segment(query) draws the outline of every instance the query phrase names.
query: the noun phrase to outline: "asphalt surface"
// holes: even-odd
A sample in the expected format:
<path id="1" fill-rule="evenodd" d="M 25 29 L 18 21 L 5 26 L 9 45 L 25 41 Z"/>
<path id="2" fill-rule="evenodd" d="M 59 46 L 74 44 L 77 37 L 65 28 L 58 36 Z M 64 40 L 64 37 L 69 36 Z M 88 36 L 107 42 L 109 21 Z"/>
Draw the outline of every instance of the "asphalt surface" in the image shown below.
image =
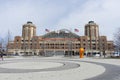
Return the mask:
<path id="1" fill-rule="evenodd" d="M 82 61 L 74 60 L 80 62 L 85 62 L 95 64 L 100 65 L 104 67 L 106 69 L 104 73 L 98 76 L 91 78 L 85 80 L 120 80 L 120 66 L 114 65 L 103 63 L 94 62 L 88 61 Z"/>
<path id="2" fill-rule="evenodd" d="M 43 59 L 45 60 L 39 59 L 25 59 L 21 60 L 12 60 L 8 62 L 4 62 L 0 63 L 0 66 L 2 64 L 13 63 L 26 62 L 32 62 L 30 61 L 35 62 L 33 61 L 37 62 L 35 61 L 42 62 L 52 62 L 59 63 L 63 64 L 63 66 L 51 68 L 39 69 L 16 69 L 4 68 L 0 67 L 0 73 L 24 73 L 35 72 L 39 72 L 52 71 L 58 71 L 72 69 L 80 67 L 80 65 L 76 63 L 68 62 L 61 61 L 51 60 L 47 60 Z"/>
<path id="3" fill-rule="evenodd" d="M 2 64 L 13 63 L 18 63 L 22 61 L 30 62 L 31 61 L 38 61 L 47 62 L 51 62 L 60 63 L 64 65 L 62 66 L 53 68 L 39 69 L 16 69 L 2 68 L 0 67 L 0 73 L 24 73 L 33 72 L 37 72 L 52 71 L 58 71 L 70 69 L 76 68 L 80 67 L 80 65 L 76 63 L 73 63 L 76 62 L 82 62 L 94 64 L 102 66 L 106 69 L 104 73 L 100 75 L 96 76 L 92 78 L 86 79 L 87 80 L 120 80 L 120 66 L 110 64 L 102 63 L 87 61 L 77 60 L 70 60 L 64 59 L 66 60 L 61 59 L 55 60 L 57 59 L 52 59 L 48 60 L 47 58 L 47 60 L 43 59 L 44 60 L 40 59 L 33 59 L 35 60 L 31 59 L 23 59 L 21 60 L 10 60 L 7 62 L 8 61 L 4 62 L 0 62 L 0 66 Z M 75 61 L 73 62 L 71 61 Z"/>

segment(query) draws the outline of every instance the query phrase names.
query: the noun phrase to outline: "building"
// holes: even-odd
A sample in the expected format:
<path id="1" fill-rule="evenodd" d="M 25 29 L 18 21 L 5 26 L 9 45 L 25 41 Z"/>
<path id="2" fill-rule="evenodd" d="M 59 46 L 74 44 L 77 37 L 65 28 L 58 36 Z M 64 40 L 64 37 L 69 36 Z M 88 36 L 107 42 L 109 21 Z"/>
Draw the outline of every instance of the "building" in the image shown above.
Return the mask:
<path id="1" fill-rule="evenodd" d="M 27 24 L 24 24 L 22 30 L 22 38 L 25 40 L 31 40 L 33 36 L 36 36 L 36 27 L 33 23 L 32 25 L 32 22 L 28 21 Z"/>
<path id="2" fill-rule="evenodd" d="M 57 31 L 52 31 L 45 34 L 41 36 L 37 36 L 36 33 L 36 26 L 30 21 L 26 23 L 28 24 L 24 24 L 23 27 L 22 32 L 22 36 L 16 36 L 14 39 L 14 41 L 10 41 L 8 44 L 8 50 L 9 54 L 29 55 L 43 55 L 47 56 L 54 55 L 75 55 L 79 54 L 79 50 L 80 48 L 84 48 L 86 54 L 93 55 L 97 53 L 109 53 L 107 54 L 114 52 L 113 41 L 108 41 L 106 36 L 100 36 L 99 33 L 99 26 L 93 21 L 89 21 L 88 24 L 85 25 L 85 34 L 84 36 L 80 36 L 66 29 L 62 29 Z"/>

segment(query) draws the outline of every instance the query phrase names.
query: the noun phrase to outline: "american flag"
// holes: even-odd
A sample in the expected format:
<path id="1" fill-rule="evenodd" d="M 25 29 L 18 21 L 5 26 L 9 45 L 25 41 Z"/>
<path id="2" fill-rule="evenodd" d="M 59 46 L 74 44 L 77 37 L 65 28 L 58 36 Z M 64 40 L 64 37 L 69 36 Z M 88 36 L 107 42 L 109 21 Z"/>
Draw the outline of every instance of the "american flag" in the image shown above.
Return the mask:
<path id="1" fill-rule="evenodd" d="M 45 29 L 46 32 L 50 32 L 50 30 L 49 29 Z"/>
<path id="2" fill-rule="evenodd" d="M 74 29 L 75 32 L 79 32 L 79 30 L 78 29 Z"/>

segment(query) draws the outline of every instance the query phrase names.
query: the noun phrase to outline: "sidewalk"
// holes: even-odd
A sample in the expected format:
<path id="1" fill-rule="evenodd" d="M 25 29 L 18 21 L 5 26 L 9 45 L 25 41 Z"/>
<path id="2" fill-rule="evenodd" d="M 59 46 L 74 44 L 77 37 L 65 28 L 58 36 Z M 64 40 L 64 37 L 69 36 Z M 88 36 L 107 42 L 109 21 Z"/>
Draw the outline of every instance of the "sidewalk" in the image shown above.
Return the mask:
<path id="1" fill-rule="evenodd" d="M 0 64 L 0 67 L 6 68 L 10 69 L 8 68 L 22 69 L 26 69 L 30 68 L 34 69 L 35 65 L 34 64 L 38 65 L 37 66 L 37 70 L 39 68 L 41 68 L 40 64 L 34 61 L 38 61 L 36 60 L 40 61 L 42 59 L 43 61 L 47 59 L 50 60 L 60 60 L 64 62 L 66 61 L 67 62 L 76 63 L 80 65 L 80 67 L 73 69 L 58 71 L 53 71 L 39 72 L 23 73 L 0 73 L 0 80 L 39 80 L 37 79 L 42 80 L 81 80 L 89 78 L 102 74 L 105 70 L 105 68 L 99 65 L 88 63 L 82 62 L 70 61 L 66 58 L 60 57 L 41 57 L 43 58 L 36 57 L 26 58 L 28 59 L 22 58 L 24 57 L 19 57 L 15 58 L 5 58 L 5 59 L 2 63 L 7 61 L 9 62 L 10 60 L 10 63 L 4 64 Z M 95 59 L 90 59 L 87 58 L 83 59 L 78 59 L 82 61 L 83 60 L 89 60 L 93 61 Z M 22 59 L 26 59 L 23 61 L 25 62 L 19 62 L 18 64 L 17 60 L 24 60 Z M 26 60 L 30 60 L 29 59 L 33 61 L 34 62 L 28 63 L 26 61 Z M 53 65 L 55 64 L 51 64 L 47 63 L 48 64 L 50 65 L 47 65 L 48 67 Z M 46 63 L 42 63 L 42 65 L 46 65 Z M 12 63 L 13 60 L 13 62 L 16 61 L 16 63 Z M 25 67 L 28 65 L 30 67 Z M 23 67 L 21 66 L 22 64 L 23 66 Z M 58 66 L 60 65 L 59 63 Z M 44 68 L 46 68 L 45 66 Z M 43 70 L 43 67 L 42 68 Z"/>

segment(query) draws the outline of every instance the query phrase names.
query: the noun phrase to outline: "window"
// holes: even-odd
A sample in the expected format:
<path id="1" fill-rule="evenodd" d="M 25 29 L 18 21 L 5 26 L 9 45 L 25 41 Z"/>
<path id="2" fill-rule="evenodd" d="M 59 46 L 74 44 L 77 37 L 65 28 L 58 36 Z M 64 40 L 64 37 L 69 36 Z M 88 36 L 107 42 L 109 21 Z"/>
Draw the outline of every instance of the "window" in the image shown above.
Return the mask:
<path id="1" fill-rule="evenodd" d="M 92 42 L 95 42 L 95 40 L 92 40 Z"/>
<path id="2" fill-rule="evenodd" d="M 96 50 L 96 47 L 93 47 L 93 50 Z"/>
<path id="3" fill-rule="evenodd" d="M 20 40 L 17 39 L 16 41 L 18 42 Z"/>
<path id="4" fill-rule="evenodd" d="M 85 39 L 82 40 L 85 41 Z"/>

